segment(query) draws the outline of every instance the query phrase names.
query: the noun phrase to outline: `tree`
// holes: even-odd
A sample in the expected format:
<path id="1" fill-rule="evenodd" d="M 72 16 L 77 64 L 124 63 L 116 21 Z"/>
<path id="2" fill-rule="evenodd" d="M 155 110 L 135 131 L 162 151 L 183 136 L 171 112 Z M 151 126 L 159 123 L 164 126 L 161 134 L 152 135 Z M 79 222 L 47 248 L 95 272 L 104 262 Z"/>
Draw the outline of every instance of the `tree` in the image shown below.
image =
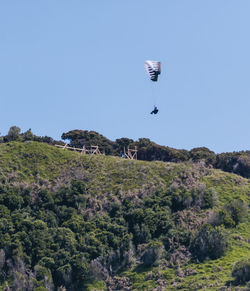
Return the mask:
<path id="1" fill-rule="evenodd" d="M 31 141 L 34 140 L 35 135 L 32 133 L 31 129 L 27 130 L 27 131 L 23 133 L 23 135 L 25 142 L 27 140 Z"/>
<path id="2" fill-rule="evenodd" d="M 123 152 L 124 148 L 125 146 L 125 148 L 130 147 L 128 146 L 132 144 L 135 142 L 131 139 L 127 138 L 119 138 L 121 139 L 116 139 L 116 144 L 118 153 L 121 152 Z"/>
<path id="3" fill-rule="evenodd" d="M 114 149 L 115 143 L 102 135 L 94 131 L 80 130 L 72 130 L 70 131 L 62 134 L 62 139 L 65 140 L 70 140 L 70 145 L 74 147 L 82 148 L 84 146 L 91 146 L 89 145 L 99 146 L 102 151 L 105 151 L 105 153 L 110 155 L 114 154 Z"/>
<path id="4" fill-rule="evenodd" d="M 7 136 L 8 141 L 12 141 L 17 140 L 20 136 L 21 129 L 20 128 L 16 126 L 11 126 L 9 130 Z"/>
<path id="5" fill-rule="evenodd" d="M 216 161 L 216 154 L 212 151 L 205 147 L 199 147 L 191 149 L 190 152 L 189 151 L 190 157 L 194 162 L 197 162 L 203 160 L 204 160 L 207 165 L 214 165 Z"/>

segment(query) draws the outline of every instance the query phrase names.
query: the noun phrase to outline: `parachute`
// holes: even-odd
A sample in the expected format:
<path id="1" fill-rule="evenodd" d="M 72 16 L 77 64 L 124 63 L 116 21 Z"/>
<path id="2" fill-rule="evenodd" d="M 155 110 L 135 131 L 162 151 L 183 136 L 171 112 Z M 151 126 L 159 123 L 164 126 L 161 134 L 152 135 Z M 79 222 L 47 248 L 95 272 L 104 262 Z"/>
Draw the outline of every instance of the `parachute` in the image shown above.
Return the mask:
<path id="1" fill-rule="evenodd" d="M 158 75 L 162 74 L 161 73 L 161 62 L 157 61 L 156 61 L 149 60 L 145 61 L 144 65 L 147 73 L 151 80 L 155 82 L 158 80 Z"/>
<path id="2" fill-rule="evenodd" d="M 145 60 L 144 66 L 149 77 L 153 82 L 157 82 L 158 80 L 158 75 L 162 74 L 161 73 L 161 62 L 157 61 L 147 60 L 146 62 Z M 158 109 L 154 104 L 154 110 L 150 113 L 153 114 L 157 114 L 159 110 Z M 154 101 L 155 103 L 156 99 L 153 92 L 152 93 Z"/>

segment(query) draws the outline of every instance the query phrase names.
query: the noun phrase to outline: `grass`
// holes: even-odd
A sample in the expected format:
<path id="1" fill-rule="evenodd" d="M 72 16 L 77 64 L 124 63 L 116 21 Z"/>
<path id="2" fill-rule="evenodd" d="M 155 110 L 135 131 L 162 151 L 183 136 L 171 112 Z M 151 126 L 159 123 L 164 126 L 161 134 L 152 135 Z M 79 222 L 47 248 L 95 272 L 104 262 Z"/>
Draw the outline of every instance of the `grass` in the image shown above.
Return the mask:
<path id="1" fill-rule="evenodd" d="M 245 240 L 250 237 L 250 223 L 241 223 L 231 234 L 231 245 L 225 256 L 216 260 L 209 260 L 202 263 L 190 263 L 180 267 L 184 274 L 191 270 L 193 274 L 182 277 L 176 276 L 177 268 L 169 268 L 161 269 L 155 268 L 141 269 L 137 267 L 122 273 L 121 276 L 127 276 L 132 281 L 132 290 L 153 290 L 157 285 L 155 281 L 147 279 L 149 272 L 153 273 L 160 272 L 162 277 L 167 281 L 166 290 L 207 290 L 214 291 L 224 286 L 233 279 L 231 275 L 232 269 L 234 265 L 238 260 L 250 258 L 250 244 Z"/>
<path id="2" fill-rule="evenodd" d="M 101 291 L 106 291 L 108 290 L 104 281 L 100 280 L 97 280 L 90 283 L 87 283 L 85 287 L 86 289 L 86 291 L 92 291 L 90 290 Z"/>

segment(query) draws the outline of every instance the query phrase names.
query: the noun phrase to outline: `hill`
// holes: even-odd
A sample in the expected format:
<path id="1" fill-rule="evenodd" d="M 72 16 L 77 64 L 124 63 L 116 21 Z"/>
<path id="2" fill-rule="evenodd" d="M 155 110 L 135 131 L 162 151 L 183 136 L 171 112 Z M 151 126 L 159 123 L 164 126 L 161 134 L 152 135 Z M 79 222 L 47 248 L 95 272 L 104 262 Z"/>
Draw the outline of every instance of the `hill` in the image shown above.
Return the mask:
<path id="1" fill-rule="evenodd" d="M 231 290 L 237 288 L 247 290 L 250 279 L 250 223 L 248 207 L 250 200 L 250 181 L 238 175 L 215 169 L 205 163 L 196 163 L 191 160 L 174 162 L 125 160 L 119 157 L 86 155 L 59 149 L 46 143 L 31 141 L 26 142 L 6 141 L 0 144 L 0 286 L 5 290 L 90 290 Z"/>
<path id="2" fill-rule="evenodd" d="M 250 151 L 245 151 L 217 154 L 205 147 L 192 148 L 190 151 L 182 149 L 177 149 L 166 146 L 159 145 L 147 138 L 140 138 L 136 141 L 125 137 L 112 141 L 99 133 L 94 131 L 82 130 L 72 130 L 62 134 L 62 139 L 66 141 L 72 147 L 77 148 L 90 147 L 91 145 L 98 146 L 102 153 L 113 156 L 122 156 L 128 148 L 137 148 L 137 156 L 139 160 L 152 161 L 177 162 L 183 162 L 190 161 L 196 163 L 205 163 L 205 165 L 228 172 L 237 174 L 250 179 Z M 32 133 L 30 129 L 22 133 L 20 127 L 12 126 L 6 136 L 0 136 L 0 143 L 4 143 L 12 141 L 35 141 L 47 143 L 51 145 L 64 145 L 64 142 L 54 140 L 50 137 L 46 136 L 37 136 Z"/>
<path id="3" fill-rule="evenodd" d="M 147 138 L 139 138 L 138 142 L 128 138 L 122 138 L 112 141 L 100 134 L 94 131 L 80 130 L 73 130 L 62 134 L 62 139 L 70 141 L 71 146 L 82 148 L 83 146 L 96 145 L 100 147 L 107 155 L 120 156 L 126 147 L 136 147 L 138 150 L 138 160 L 153 161 L 176 162 L 182 162 L 189 161 L 198 163 L 200 162 L 204 163 L 208 166 L 225 171 L 235 173 L 247 178 L 250 178 L 250 151 L 242 151 L 238 152 L 217 154 L 205 147 L 194 148 L 190 151 L 182 149 L 177 149 L 166 146 L 159 145 Z"/>

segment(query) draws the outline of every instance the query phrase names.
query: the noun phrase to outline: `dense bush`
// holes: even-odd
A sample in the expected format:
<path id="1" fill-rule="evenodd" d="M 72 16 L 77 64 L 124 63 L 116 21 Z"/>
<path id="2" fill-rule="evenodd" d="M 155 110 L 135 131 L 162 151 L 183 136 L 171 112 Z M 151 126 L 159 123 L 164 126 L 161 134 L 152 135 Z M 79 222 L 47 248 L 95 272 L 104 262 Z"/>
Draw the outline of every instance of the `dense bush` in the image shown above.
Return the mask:
<path id="1" fill-rule="evenodd" d="M 198 148 L 193 148 L 189 153 L 191 159 L 195 162 L 201 161 L 203 160 L 208 165 L 214 165 L 216 161 L 216 154 L 212 151 L 205 147 L 200 147 Z"/>
<path id="2" fill-rule="evenodd" d="M 211 220 L 211 224 L 214 225 L 224 225 L 225 227 L 229 227 L 229 228 L 237 226 L 239 223 L 244 221 L 247 216 L 248 210 L 248 205 L 240 199 L 236 199 L 228 203 L 221 209 L 217 212 Z"/>
<path id="3" fill-rule="evenodd" d="M 184 235 L 183 231 L 178 232 L 173 220 L 172 213 L 175 209 L 175 204 L 171 199 L 173 192 L 157 191 L 143 197 L 136 204 L 125 198 L 122 203 L 115 203 L 105 212 L 98 212 L 93 216 L 89 216 L 88 212 L 92 206 L 85 182 L 73 178 L 70 185 L 61 187 L 54 192 L 43 187 L 35 193 L 31 186 L 25 189 L 15 186 L 1 186 L 0 191 L 0 247 L 4 255 L 2 264 L 8 275 L 11 272 L 5 261 L 13 261 L 15 257 L 20 259 L 26 267 L 21 268 L 30 268 L 36 275 L 35 287 L 41 287 L 47 284 L 56 288 L 62 285 L 75 290 L 81 290 L 91 274 L 91 265 L 98 269 L 101 263 L 103 270 L 99 269 L 99 273 L 115 274 L 122 268 L 128 267 L 134 261 L 139 259 L 147 266 L 155 266 L 163 257 L 164 252 L 170 248 L 169 241 L 174 240 L 181 244 L 188 246 L 190 242 L 190 233 Z M 146 247 L 142 254 L 136 250 L 141 248 L 144 243 Z M 194 195 L 186 189 L 187 195 Z M 44 278 L 51 277 L 50 281 Z"/>
<path id="4" fill-rule="evenodd" d="M 250 178 L 250 151 L 241 151 L 243 152 L 226 153 L 218 154 L 216 158 L 216 160 L 215 167 L 220 169 L 224 171 L 231 172 L 235 173 L 247 178 Z"/>
<path id="5" fill-rule="evenodd" d="M 152 241 L 147 244 L 146 249 L 143 255 L 142 259 L 143 263 L 147 266 L 156 266 L 159 262 L 159 261 L 162 257 L 163 250 L 164 250 L 162 242 L 158 241 Z"/>
<path id="6" fill-rule="evenodd" d="M 138 147 L 138 159 L 142 160 L 153 161 L 157 160 L 164 161 L 178 162 L 183 161 L 187 161 L 189 158 L 188 151 L 184 150 L 177 150 L 173 148 L 158 145 L 155 143 L 146 138 L 140 138 L 138 141 L 133 144 Z"/>
<path id="7" fill-rule="evenodd" d="M 235 225 L 237 225 L 241 222 L 243 222 L 246 217 L 248 210 L 248 205 L 241 200 L 237 199 L 238 200 L 233 200 L 233 201 L 225 205 L 226 212 L 227 211 L 230 215 L 230 216 L 235 223 Z"/>
<path id="8" fill-rule="evenodd" d="M 238 284 L 243 284 L 249 281 L 250 281 L 250 259 L 246 259 L 248 260 L 243 260 L 239 261 L 236 263 L 235 264 L 232 271 L 232 275 L 235 279 L 235 283 Z"/>
<path id="9" fill-rule="evenodd" d="M 171 187 L 168 193 L 168 194 L 171 198 L 171 207 L 173 211 L 179 211 L 188 208 L 192 206 L 197 206 L 201 208 L 202 209 L 212 208 L 217 202 L 217 195 L 214 189 L 210 188 L 206 189 L 206 188 L 194 188 L 190 190 L 185 187 Z"/>
<path id="10" fill-rule="evenodd" d="M 228 245 L 228 239 L 227 234 L 223 228 L 219 227 L 213 227 L 208 224 L 204 224 L 201 228 L 197 233 L 193 239 L 192 243 L 191 244 L 191 251 L 195 257 L 196 257 L 201 261 L 205 260 L 206 258 L 215 259 L 216 259 L 224 255 Z"/>

